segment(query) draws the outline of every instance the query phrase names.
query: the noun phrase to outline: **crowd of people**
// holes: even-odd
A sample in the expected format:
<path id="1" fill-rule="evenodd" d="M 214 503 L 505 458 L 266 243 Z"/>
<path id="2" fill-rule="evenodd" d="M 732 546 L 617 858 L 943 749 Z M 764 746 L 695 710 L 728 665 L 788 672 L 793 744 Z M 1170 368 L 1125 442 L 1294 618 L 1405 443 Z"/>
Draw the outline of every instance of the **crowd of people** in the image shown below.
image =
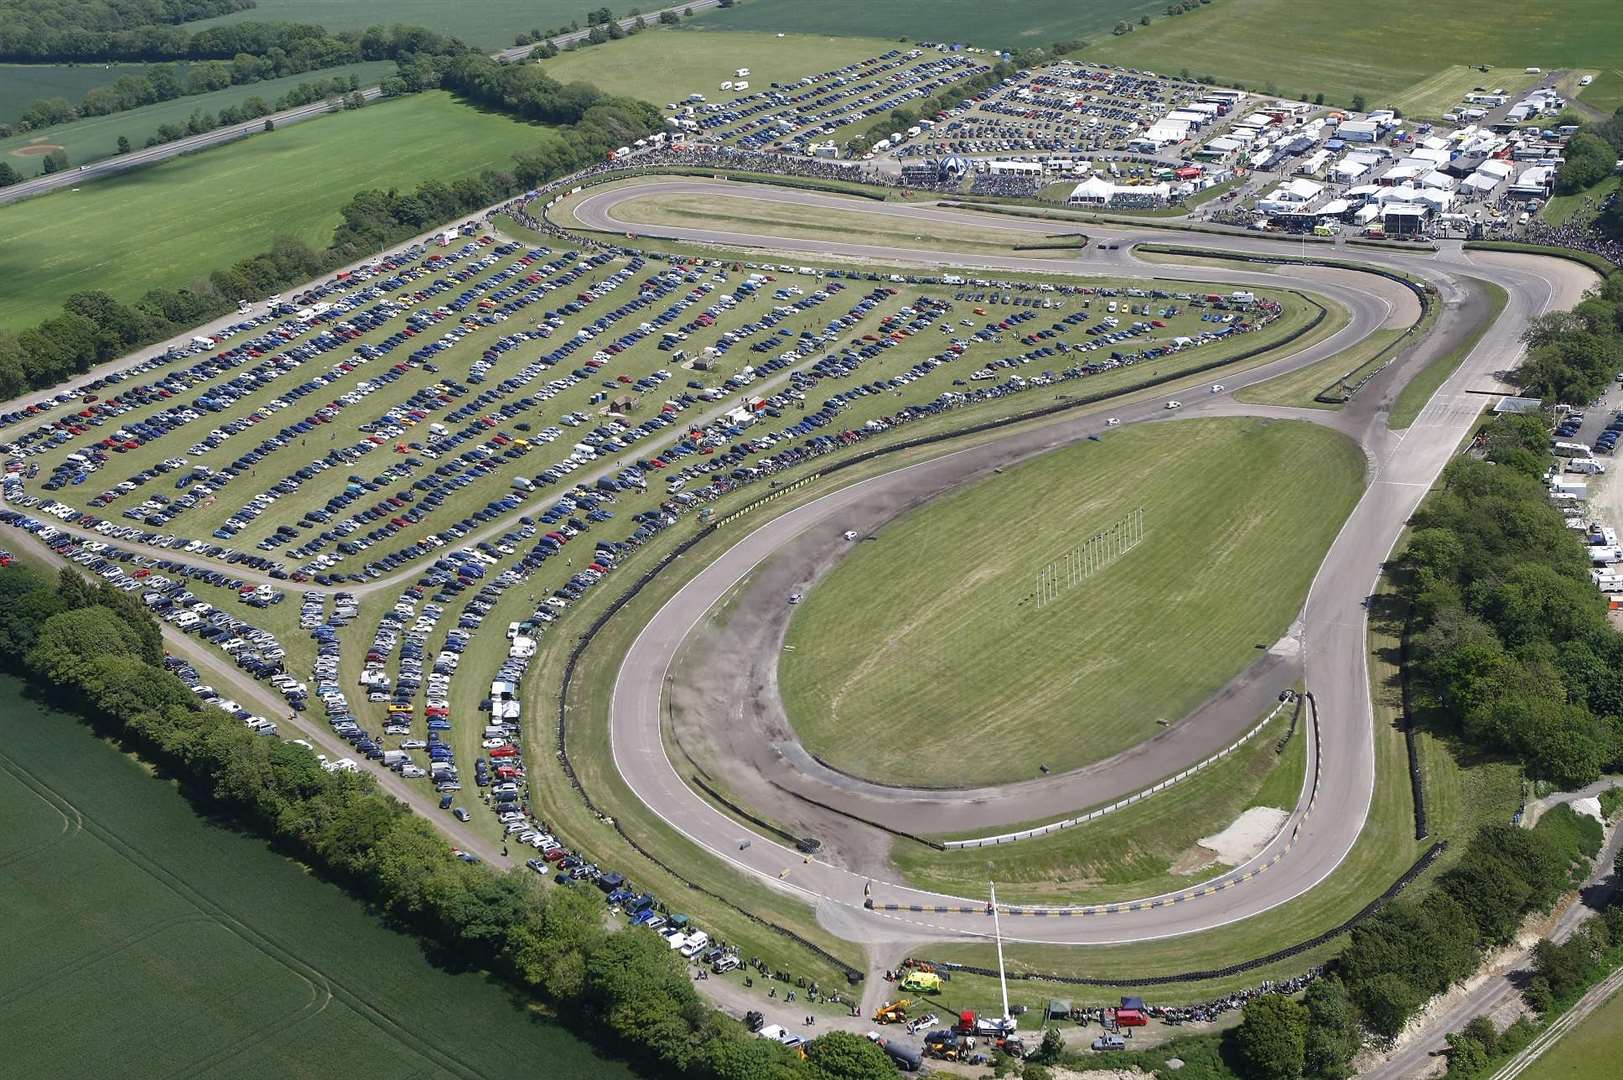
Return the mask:
<path id="1" fill-rule="evenodd" d="M 1041 179 L 1029 175 L 985 172 L 978 172 L 973 175 L 971 186 L 971 194 L 1026 198 L 1034 198 L 1040 189 Z"/>

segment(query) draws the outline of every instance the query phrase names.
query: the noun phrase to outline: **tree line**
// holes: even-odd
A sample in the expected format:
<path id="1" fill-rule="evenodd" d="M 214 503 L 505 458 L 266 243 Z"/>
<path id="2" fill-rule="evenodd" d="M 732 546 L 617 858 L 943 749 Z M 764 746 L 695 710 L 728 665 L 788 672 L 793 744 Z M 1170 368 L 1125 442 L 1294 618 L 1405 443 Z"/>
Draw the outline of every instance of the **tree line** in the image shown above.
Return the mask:
<path id="1" fill-rule="evenodd" d="M 0 0 L 0 61 L 24 63 L 215 61 L 235 61 L 239 55 L 263 58 L 274 67 L 288 67 L 297 72 L 368 60 L 394 59 L 403 54 L 442 54 L 465 51 L 467 47 L 455 38 L 417 26 L 372 27 L 359 31 L 330 31 L 320 26 L 289 23 L 239 22 L 190 30 L 179 23 L 248 8 L 238 0 L 119 0 L 111 5 L 88 5 L 69 0 Z M 122 17 L 101 19 L 96 15 L 121 12 Z"/>
<path id="2" fill-rule="evenodd" d="M 1242 1022 L 1225 1041 L 1224 1055 L 1235 1073 L 1249 1080 L 1343 1080 L 1353 1075 L 1352 1060 L 1367 1032 L 1386 1040 L 1397 1035 L 1426 1001 L 1474 973 L 1487 950 L 1509 943 L 1528 914 L 1546 911 L 1582 876 L 1601 843 L 1600 824 L 1561 805 L 1530 831 L 1504 822 L 1480 828 L 1459 862 L 1442 875 L 1424 898 L 1396 901 L 1354 930 L 1347 948 L 1327 966 L 1326 976 L 1314 982 L 1299 1001 L 1273 993 L 1247 1003 Z M 1541 945 L 1535 954 L 1570 958 L 1570 965 L 1550 964 L 1563 980 L 1584 967 L 1580 959 L 1594 956 L 1593 940 L 1586 933 L 1572 948 Z M 1532 1039 L 1533 1026 L 1525 1022 L 1499 1034 L 1489 1023 L 1495 1053 Z M 1539 1007 L 1538 989 L 1542 973 L 1528 990 L 1530 1002 Z M 1618 906 L 1606 918 L 1623 924 L 1623 906 Z"/>
<path id="3" fill-rule="evenodd" d="M 887 1080 L 895 1073 L 883 1051 L 852 1033 L 830 1033 L 808 1044 L 804 1060 L 772 1040 L 754 1039 L 742 1026 L 703 1002 L 687 975 L 684 962 L 647 928 L 607 929 L 602 898 L 592 889 L 546 888 L 529 870 L 498 871 L 454 858 L 446 838 L 364 774 L 325 772 L 312 752 L 283 740 L 258 736 L 224 712 L 200 703 L 183 682 L 164 668 L 160 628 L 136 597 L 63 568 L 56 580 L 19 563 L 0 572 L 0 661 L 176 776 L 212 812 L 223 813 L 370 903 L 391 921 L 472 970 L 489 970 L 616 1054 L 654 1071 L 701 1080 Z"/>
<path id="4" fill-rule="evenodd" d="M 183 97 L 290 76 L 365 59 L 393 59 L 411 65 L 419 56 L 454 55 L 464 50 L 460 43 L 421 29 L 400 27 L 375 28 L 381 36 L 369 39 L 370 30 L 360 35 L 354 48 L 289 51 L 275 47 L 262 54 L 240 52 L 227 59 L 192 62 L 183 67 L 174 63 L 159 63 L 119 77 L 113 83 L 89 89 L 76 105 L 61 97 L 33 100 L 12 124 L 0 123 L 0 139 L 86 118 L 109 115 Z"/>
<path id="5" fill-rule="evenodd" d="M 1583 124 L 1563 150 L 1563 162 L 1556 175 L 1554 190 L 1557 195 L 1570 195 L 1584 192 L 1615 173 L 1617 161 L 1623 160 L 1623 107 L 1619 107 L 1612 116 L 1598 122 Z M 1623 237 L 1623 199 L 1614 198 L 1609 205 L 1602 208 L 1595 221 L 1596 226 L 1612 237 Z"/>
<path id="6" fill-rule="evenodd" d="M 1618 371 L 1623 370 L 1623 274 L 1614 273 L 1570 311 L 1549 313 L 1531 320 L 1523 336 L 1528 356 L 1516 374 L 1524 393 L 1553 402 L 1584 404 L 1595 399 L 1610 386 Z"/>

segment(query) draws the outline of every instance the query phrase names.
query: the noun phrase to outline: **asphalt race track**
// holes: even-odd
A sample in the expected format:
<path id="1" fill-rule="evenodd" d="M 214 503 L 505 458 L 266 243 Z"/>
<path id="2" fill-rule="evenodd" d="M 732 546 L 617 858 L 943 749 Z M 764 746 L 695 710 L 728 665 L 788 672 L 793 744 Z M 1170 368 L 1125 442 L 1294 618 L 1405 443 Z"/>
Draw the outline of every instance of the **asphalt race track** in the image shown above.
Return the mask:
<path id="1" fill-rule="evenodd" d="M 756 234 L 633 223 L 614 214 L 624 200 L 663 192 L 728 196 L 874 214 L 876 238 L 904 230 L 907 221 L 939 220 L 1019 234 L 1052 234 L 1054 223 L 913 204 L 870 202 L 801 190 L 675 178 L 591 194 L 575 205 L 576 224 L 603 231 L 905 263 L 1037 272 L 1209 280 L 1263 286 L 1300 285 L 1346 306 L 1352 321 L 1331 339 L 1238 374 L 1224 373 L 1224 393 L 1195 392 L 1177 414 L 1168 414 L 1162 396 L 1129 405 L 1104 405 L 1014 427 L 1002 436 L 838 488 L 757 527 L 741 519 L 736 541 L 681 588 L 643 628 L 621 663 L 609 708 L 615 765 L 636 797 L 679 832 L 728 864 L 818 908 L 820 921 L 842 936 L 868 942 L 989 937 L 984 897 L 945 896 L 870 877 L 820 855 L 809 858 L 724 814 L 685 783 L 666 751 L 659 721 L 667 674 L 689 634 L 734 587 L 786 546 L 820 536 L 827 545 L 853 520 L 907 504 L 911 494 L 1104 431 L 1107 414 L 1124 424 L 1218 415 L 1291 417 L 1330 424 L 1356 438 L 1369 457 L 1368 487 L 1323 562 L 1295 627 L 1272 651 L 1283 674 L 1297 664 L 1316 703 L 1320 741 L 1302 798 L 1280 835 L 1253 861 L 1193 889 L 1131 902 L 1058 909 L 1002 908 L 1036 918 L 1005 919 L 1002 930 L 1009 940 L 1062 944 L 1129 943 L 1208 930 L 1266 912 L 1313 889 L 1340 865 L 1363 828 L 1374 789 L 1374 750 L 1364 604 L 1405 524 L 1500 384 L 1497 377 L 1520 360 L 1519 332 L 1531 316 L 1573 303 L 1592 279 L 1583 270 L 1551 258 L 1466 254 L 1457 244 L 1430 255 L 1323 246 L 1313 254 L 1408 272 L 1436 286 L 1444 312 L 1427 340 L 1389 377 L 1337 413 L 1245 405 L 1232 392 L 1336 353 L 1380 326 L 1390 309 L 1390 282 L 1352 271 L 1250 273 L 1236 268 L 1141 263 L 1130 250 L 1138 242 L 1168 242 L 1241 253 L 1295 254 L 1288 246 L 1264 239 L 1089 223 L 1089 235 L 1120 246 L 1072 260 L 946 254 L 874 244 L 842 244 Z M 893 827 L 914 827 L 927 815 L 936 832 L 1054 816 L 1111 798 L 1094 777 L 1057 776 L 1024 782 L 1001 798 L 944 798 L 941 793 L 871 790 L 807 770 L 799 786 Z M 1483 317 L 1466 277 L 1497 283 L 1510 295 L 1502 314 L 1405 432 L 1387 431 L 1386 415 L 1403 379 L 1462 340 Z M 1198 760 L 1195 740 L 1166 739 L 1161 749 L 1138 754 L 1112 783 L 1125 791 L 1145 786 Z M 1256 722 L 1256 701 L 1291 683 L 1288 677 L 1260 693 L 1220 695 L 1203 710 L 1201 727 L 1213 743 Z M 941 824 L 945 801 L 957 802 L 951 821 Z"/>

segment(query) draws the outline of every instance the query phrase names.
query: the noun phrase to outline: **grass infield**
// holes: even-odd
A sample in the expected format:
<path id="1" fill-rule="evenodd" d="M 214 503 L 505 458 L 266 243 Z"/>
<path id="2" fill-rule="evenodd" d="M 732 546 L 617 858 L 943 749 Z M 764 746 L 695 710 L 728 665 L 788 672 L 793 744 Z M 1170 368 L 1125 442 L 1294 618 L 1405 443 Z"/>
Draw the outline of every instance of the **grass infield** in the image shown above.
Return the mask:
<path id="1" fill-rule="evenodd" d="M 1364 459 L 1350 439 L 1303 423 L 1202 420 L 1137 428 L 1054 452 L 934 501 L 883 529 L 876 544 L 862 545 L 809 594 L 791 626 L 779 673 L 787 712 L 808 749 L 836 768 L 886 783 L 950 786 L 995 783 L 1034 776 L 1040 763 L 1060 772 L 1108 756 L 1179 720 L 1286 630 L 1325 551 L 1363 487 Z M 1138 547 L 1041 608 L 1033 597 L 1038 569 L 1142 506 L 1146 533 Z"/>

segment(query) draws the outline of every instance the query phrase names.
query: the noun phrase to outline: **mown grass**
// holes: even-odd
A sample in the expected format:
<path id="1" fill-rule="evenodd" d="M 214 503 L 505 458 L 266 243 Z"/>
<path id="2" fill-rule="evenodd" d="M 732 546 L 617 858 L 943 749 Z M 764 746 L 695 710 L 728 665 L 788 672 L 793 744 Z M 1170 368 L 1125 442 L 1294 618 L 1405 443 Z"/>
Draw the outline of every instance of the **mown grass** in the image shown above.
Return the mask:
<path id="1" fill-rule="evenodd" d="M 1558 227 L 1574 222 L 1585 224 L 1592 221 L 1611 194 L 1623 186 L 1623 176 L 1614 175 L 1605 178 L 1597 184 L 1583 191 L 1567 195 L 1558 195 L 1551 198 L 1540 211 L 1540 216 L 1551 225 Z"/>
<path id="2" fill-rule="evenodd" d="M 1155 0 L 1100 0 L 1082 5 L 1068 0 L 1022 0 L 1017 4 L 989 5 L 972 0 L 896 0 L 884 5 L 863 0 L 821 0 L 815 4 L 797 0 L 751 0 L 728 9 L 700 13 L 692 24 L 695 28 L 736 31 L 777 31 L 876 36 L 899 41 L 920 40 L 963 43 L 989 48 L 1017 48 L 1047 45 L 1056 41 L 1106 33 L 1119 20 L 1136 21 L 1142 15 L 1160 16 L 1166 5 Z"/>
<path id="3" fill-rule="evenodd" d="M 1273 978 L 1284 978 L 1326 961 L 1344 946 L 1342 937 L 1293 957 L 1235 975 L 1164 985 L 1134 983 L 1151 976 L 1212 970 L 1244 960 L 1264 957 L 1342 924 L 1390 886 L 1434 841 L 1447 840 L 1449 848 L 1410 888 L 1423 896 L 1442 871 L 1455 862 L 1479 824 L 1508 820 L 1520 802 L 1520 773 L 1513 764 L 1475 759 L 1462 763 L 1446 740 L 1423 732 L 1418 736 L 1431 832 L 1425 840 L 1415 839 L 1413 799 L 1401 726 L 1402 703 L 1398 664 L 1403 612 L 1394 602 L 1390 582 L 1383 580 L 1372 608 L 1369 664 L 1375 720 L 1376 779 L 1373 799 L 1365 827 L 1343 864 L 1310 893 L 1259 916 L 1196 935 L 1131 945 L 1081 949 L 1024 944 L 1005 945 L 1010 970 L 1122 980 L 1118 987 L 1080 987 L 1033 980 L 1010 983 L 1019 1001 L 1035 1003 L 1054 996 L 1070 996 L 1079 1001 L 1112 1002 L 1121 993 L 1143 993 L 1149 1000 L 1170 1003 L 1201 1001 Z M 984 967 L 996 967 L 991 945 L 945 947 L 921 946 L 920 955 Z M 953 980 L 965 997 L 985 1009 L 997 994 L 995 981 L 960 975 Z M 1027 923 L 1014 923 L 1004 933 L 1031 933 Z"/>
<path id="4" fill-rule="evenodd" d="M 1289 712 L 1282 712 L 1244 747 L 1194 776 L 1138 803 L 1092 822 L 1042 837 L 998 847 L 939 852 L 912 841 L 896 840 L 891 857 L 909 884 L 954 896 L 979 897 L 989 879 L 999 882 L 999 899 L 1014 903 L 1106 902 L 1145 897 L 1199 883 L 1227 868 L 1209 853 L 1194 848 L 1200 837 L 1220 831 L 1249 806 L 1268 806 L 1292 811 L 1301 793 L 1307 739 L 1298 732 L 1280 753 L 1276 746 L 1290 724 Z"/>
<path id="5" fill-rule="evenodd" d="M 43 154 L 25 152 L 27 147 L 40 145 L 61 146 L 72 165 L 80 165 L 116 155 L 118 137 L 126 137 L 136 150 L 165 123 L 183 127 L 194 112 L 213 114 L 257 96 L 274 105 L 277 99 L 301 83 L 356 76 L 362 87 L 373 85 L 397 69 L 392 61 L 378 61 L 341 66 L 190 96 L 103 116 L 88 118 L 0 140 L 0 156 L 26 178 L 40 174 L 43 167 Z"/>
<path id="6" fill-rule="evenodd" d="M 0 328 L 19 329 L 55 315 L 68 294 L 98 288 L 128 302 L 154 287 L 181 287 L 266 248 L 278 237 L 291 236 L 319 248 L 329 243 L 342 206 L 358 191 L 373 188 L 409 188 L 428 179 L 448 180 L 511 164 L 512 154 L 552 137 L 547 129 L 466 107 L 437 91 L 381 103 L 248 138 L 242 141 L 0 209 L 0 273 L 9 283 Z"/>
<path id="7" fill-rule="evenodd" d="M 1405 335 L 1404 328 L 1382 328 L 1374 331 L 1367 337 L 1350 348 L 1317 363 L 1237 391 L 1234 397 L 1244 403 L 1331 409 L 1341 408 L 1340 404 L 1318 401 L 1316 395 L 1343 382 L 1356 382 L 1367 365 L 1385 357 L 1388 346 Z"/>
<path id="8" fill-rule="evenodd" d="M 616 206 L 615 217 L 635 232 L 639 226 L 675 226 L 762 235 L 767 238 L 818 239 L 841 243 L 870 244 L 952 253 L 1018 255 L 1029 258 L 1071 258 L 1080 254 L 1074 247 L 1015 250 L 1019 247 L 1043 243 L 1046 238 L 1040 233 L 1000 228 L 995 218 L 983 224 L 940 221 L 921 221 L 904 225 L 863 212 L 861 204 L 855 202 L 850 210 L 751 199 L 746 195 L 723 193 L 724 197 L 694 194 L 651 194 L 630 199 Z"/>
<path id="9" fill-rule="evenodd" d="M 1514 0 L 1450 0 L 1420 6 L 1400 0 L 1372 0 L 1359 8 L 1355 19 L 1337 5 L 1296 3 L 1291 0 L 1223 0 L 1179 17 L 1160 19 L 1125 36 L 1099 36 L 1084 57 L 1167 73 L 1187 68 L 1196 75 L 1211 74 L 1221 84 L 1297 96 L 1324 93 L 1331 104 L 1349 104 L 1354 94 L 1365 94 L 1370 107 L 1392 105 L 1412 95 L 1425 102 L 1430 81 L 1453 65 L 1490 65 L 1477 76 L 1490 86 L 1506 85 L 1528 65 L 1556 68 L 1614 66 L 1623 49 L 1623 29 L 1611 0 L 1573 0 L 1561 5 L 1529 6 Z"/>
<path id="10" fill-rule="evenodd" d="M 1108 756 L 1179 720 L 1256 655 L 1255 644 L 1274 642 L 1295 615 L 1326 548 L 1362 489 L 1363 457 L 1351 440 L 1313 425 L 1262 421 L 1204 420 L 1137 428 L 1063 449 L 938 499 L 884 528 L 877 544 L 863 545 L 812 590 L 792 622 L 779 673 L 786 709 L 807 749 L 837 768 L 883 782 L 934 786 L 994 783 L 1036 775 L 1039 763 L 1060 771 Z M 1038 570 L 1140 507 L 1145 509 L 1145 538 L 1139 546 L 1043 608 L 1033 598 Z M 961 749 L 973 741 L 997 752 L 966 756 Z"/>
<path id="11" fill-rule="evenodd" d="M 264 1078 L 314 1075 L 461 1077 L 485 1076 L 493 1038 L 508 1053 L 547 1058 L 563 1075 L 631 1076 L 623 1066 L 597 1057 L 571 1035 L 522 1005 L 482 974 L 432 966 L 416 941 L 386 929 L 364 905 L 258 842 L 202 815 L 166 781 L 96 737 L 79 721 L 24 698 L 18 682 L 0 681 L 0 812 L 7 824 L 0 851 L 6 866 L 7 962 L 0 976 L 0 1012 L 9 1031 L 28 1031 L 28 1038 L 8 1040 L 8 1070 L 12 1075 L 161 1077 L 181 1073 Z"/>
<path id="12" fill-rule="evenodd" d="M 793 83 L 807 76 L 878 56 L 897 47 L 897 42 L 863 37 L 831 36 L 827 34 L 705 33 L 662 29 L 652 30 L 598 46 L 570 51 L 539 63 L 542 71 L 563 83 L 581 81 L 657 104 L 684 101 L 689 93 L 700 92 L 714 102 L 725 102 L 740 95 L 718 89 L 721 82 L 734 80 L 736 68 L 750 68 L 748 94 L 766 89 L 774 82 Z"/>

